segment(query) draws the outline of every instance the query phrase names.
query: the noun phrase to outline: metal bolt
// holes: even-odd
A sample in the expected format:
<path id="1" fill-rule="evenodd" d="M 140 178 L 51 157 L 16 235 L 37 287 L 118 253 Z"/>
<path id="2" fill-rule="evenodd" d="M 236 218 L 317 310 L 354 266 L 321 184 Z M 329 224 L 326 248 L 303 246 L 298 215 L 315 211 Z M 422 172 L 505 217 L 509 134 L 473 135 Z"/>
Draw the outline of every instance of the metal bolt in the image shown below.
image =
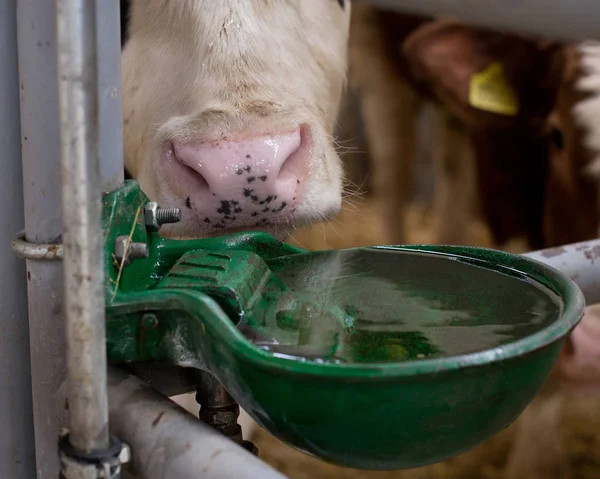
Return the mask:
<path id="1" fill-rule="evenodd" d="M 156 315 L 151 313 L 147 313 L 142 316 L 142 324 L 145 329 L 155 329 L 158 325 L 159 321 Z"/>
<path id="2" fill-rule="evenodd" d="M 174 223 L 181 221 L 181 210 L 178 208 L 160 208 L 156 202 L 150 202 L 145 205 L 144 212 L 144 220 L 147 229 L 151 231 L 158 231 L 163 224 Z"/>
<path id="3" fill-rule="evenodd" d="M 127 244 L 129 240 L 129 236 L 119 236 L 115 239 L 114 254 L 119 264 L 125 257 L 124 266 L 130 265 L 132 259 L 145 258 L 149 256 L 149 249 L 147 244 L 138 242 L 130 242 L 127 249 Z"/>

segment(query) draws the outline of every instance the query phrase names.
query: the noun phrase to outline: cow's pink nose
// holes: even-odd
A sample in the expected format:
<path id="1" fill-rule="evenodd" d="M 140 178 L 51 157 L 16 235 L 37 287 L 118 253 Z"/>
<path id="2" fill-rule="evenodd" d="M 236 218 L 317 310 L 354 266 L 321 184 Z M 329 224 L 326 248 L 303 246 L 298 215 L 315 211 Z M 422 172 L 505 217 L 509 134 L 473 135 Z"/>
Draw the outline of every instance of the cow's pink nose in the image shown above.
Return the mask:
<path id="1" fill-rule="evenodd" d="M 173 146 L 175 158 L 188 167 L 187 174 L 196 176 L 195 187 L 186 200 L 187 207 L 195 211 L 201 222 L 218 229 L 257 226 L 271 224 L 290 216 L 296 206 L 299 188 L 306 173 L 306 149 L 301 147 L 302 139 L 300 128 L 286 135 L 255 137 L 240 141 L 181 143 L 174 142 Z"/>

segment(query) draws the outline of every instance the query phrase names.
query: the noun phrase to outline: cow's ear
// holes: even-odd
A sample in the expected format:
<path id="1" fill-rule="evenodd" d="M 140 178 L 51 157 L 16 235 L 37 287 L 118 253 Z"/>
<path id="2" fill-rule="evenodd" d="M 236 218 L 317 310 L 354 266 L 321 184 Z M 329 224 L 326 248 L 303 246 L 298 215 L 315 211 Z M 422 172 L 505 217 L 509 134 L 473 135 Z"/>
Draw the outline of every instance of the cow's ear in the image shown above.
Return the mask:
<path id="1" fill-rule="evenodd" d="M 418 81 L 425 82 L 445 105 L 467 123 L 480 121 L 481 112 L 493 120 L 494 115 L 497 119 L 536 115 L 547 115 L 554 105 L 563 67 L 560 46 L 478 28 L 452 21 L 433 21 L 415 30 L 403 43 L 402 48 L 412 74 Z"/>

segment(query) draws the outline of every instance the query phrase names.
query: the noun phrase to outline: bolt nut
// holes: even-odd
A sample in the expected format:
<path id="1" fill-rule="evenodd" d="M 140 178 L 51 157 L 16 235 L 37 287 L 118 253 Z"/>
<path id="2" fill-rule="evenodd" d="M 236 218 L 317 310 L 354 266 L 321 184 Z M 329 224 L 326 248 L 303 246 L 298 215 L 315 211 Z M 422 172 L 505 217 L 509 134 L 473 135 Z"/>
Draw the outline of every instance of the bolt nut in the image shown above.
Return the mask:
<path id="1" fill-rule="evenodd" d="M 222 428 L 231 425 L 238 425 L 237 421 L 239 416 L 239 411 L 227 411 L 213 410 L 206 408 L 200 408 L 199 418 L 205 423 L 217 428 Z"/>
<path id="2" fill-rule="evenodd" d="M 148 202 L 144 208 L 144 220 L 146 227 L 149 231 L 158 231 L 163 224 L 176 223 L 181 221 L 181 210 L 178 208 L 160 208 L 156 202 Z"/>
<path id="3" fill-rule="evenodd" d="M 119 264 L 125 257 L 124 266 L 130 265 L 132 259 L 143 258 L 147 258 L 149 255 L 149 249 L 147 244 L 138 242 L 130 242 L 129 237 L 127 236 L 119 236 L 115 239 L 114 250 L 114 254 Z"/>

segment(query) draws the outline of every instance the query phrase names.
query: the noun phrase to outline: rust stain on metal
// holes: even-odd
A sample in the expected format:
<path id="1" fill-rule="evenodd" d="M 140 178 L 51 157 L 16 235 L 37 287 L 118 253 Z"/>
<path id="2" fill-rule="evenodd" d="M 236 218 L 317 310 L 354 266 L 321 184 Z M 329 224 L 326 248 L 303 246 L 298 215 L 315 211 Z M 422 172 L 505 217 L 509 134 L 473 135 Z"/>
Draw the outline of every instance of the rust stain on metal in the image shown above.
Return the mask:
<path id="1" fill-rule="evenodd" d="M 59 240 L 49 244 L 41 244 L 28 242 L 25 236 L 25 232 L 22 230 L 13 237 L 11 245 L 13 252 L 18 256 L 25 259 L 34 260 L 47 260 L 45 261 L 60 260 L 63 258 L 63 247 Z"/>
<path id="2" fill-rule="evenodd" d="M 547 258 L 551 258 L 562 255 L 562 254 L 567 253 L 566 249 L 562 247 L 556 247 L 554 248 L 549 248 L 541 251 L 541 255 Z"/>
<path id="3" fill-rule="evenodd" d="M 47 254 L 46 255 L 47 258 L 58 258 L 59 256 L 59 249 L 58 245 L 49 245 Z"/>

